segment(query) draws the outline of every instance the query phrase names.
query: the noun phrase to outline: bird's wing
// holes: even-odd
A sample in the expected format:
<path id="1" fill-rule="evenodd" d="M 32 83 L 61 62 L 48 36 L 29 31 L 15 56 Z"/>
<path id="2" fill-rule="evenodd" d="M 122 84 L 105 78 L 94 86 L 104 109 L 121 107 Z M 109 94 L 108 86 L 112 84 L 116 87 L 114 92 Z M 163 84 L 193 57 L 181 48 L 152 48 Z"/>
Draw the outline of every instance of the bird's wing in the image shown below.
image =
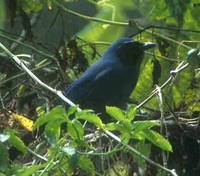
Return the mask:
<path id="1" fill-rule="evenodd" d="M 89 69 L 76 81 L 65 91 L 64 90 L 64 95 L 72 101 L 76 103 L 77 103 L 87 97 L 93 92 L 97 89 L 98 85 L 101 84 L 102 80 L 106 76 L 108 78 L 113 69 L 113 67 L 108 64 L 105 65 L 100 63 L 96 63 L 94 66 Z"/>

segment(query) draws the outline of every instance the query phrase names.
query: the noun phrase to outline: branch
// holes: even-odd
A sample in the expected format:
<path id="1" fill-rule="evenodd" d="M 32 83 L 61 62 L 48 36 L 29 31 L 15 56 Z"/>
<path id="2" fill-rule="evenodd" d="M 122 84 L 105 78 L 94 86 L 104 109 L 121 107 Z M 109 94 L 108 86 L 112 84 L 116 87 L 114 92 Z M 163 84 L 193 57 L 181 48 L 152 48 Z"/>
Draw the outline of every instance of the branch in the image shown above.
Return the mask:
<path id="1" fill-rule="evenodd" d="M 188 49 L 192 49 L 192 48 L 186 45 L 161 34 L 157 33 L 154 31 L 149 30 L 147 29 L 152 28 L 155 26 L 151 25 L 146 28 L 141 27 L 138 22 L 134 20 L 130 20 L 127 22 L 122 22 L 107 20 L 99 18 L 88 16 L 75 12 L 65 7 L 56 1 L 53 2 L 61 9 L 66 12 L 76 16 L 82 19 L 89 20 L 89 21 L 93 21 L 105 24 L 115 25 L 120 26 L 125 26 L 123 27 L 129 26 L 129 27 L 138 29 L 138 32 L 130 37 L 132 37 L 137 34 L 139 33 L 146 32 L 150 34 L 153 34 L 153 36 L 159 37 L 166 40 L 184 47 Z"/>
<path id="2" fill-rule="evenodd" d="M 63 95 L 61 91 L 58 91 L 52 88 L 44 83 L 38 78 L 27 68 L 23 62 L 21 62 L 19 58 L 13 54 L 1 43 L 0 42 L 0 47 L 16 62 L 18 66 L 28 74 L 36 83 L 37 84 L 38 84 L 44 88 L 55 94 L 70 105 L 72 106 L 76 106 L 75 104 Z M 80 111 L 80 108 L 77 109 Z"/>
<path id="3" fill-rule="evenodd" d="M 187 68 L 189 64 L 187 63 L 184 65 L 183 66 L 184 61 L 182 61 L 177 67 L 175 70 L 170 71 L 171 76 L 170 76 L 166 82 L 161 86 L 160 85 L 160 89 L 163 89 L 168 83 L 173 82 L 178 74 L 182 71 Z M 137 106 L 137 108 L 140 108 L 141 107 L 155 96 L 155 94 L 159 93 L 158 92 L 158 89 L 155 89 L 151 94 L 150 96 Z"/>
<path id="4" fill-rule="evenodd" d="M 80 17 L 81 18 L 86 20 L 98 22 L 106 24 L 116 25 L 121 26 L 128 26 L 129 24 L 128 22 L 124 23 L 125 22 L 119 22 L 107 20 L 93 17 L 87 16 L 73 11 L 67 8 L 60 4 L 56 1 L 53 2 L 58 6 L 58 7 L 64 11 L 76 16 Z"/>

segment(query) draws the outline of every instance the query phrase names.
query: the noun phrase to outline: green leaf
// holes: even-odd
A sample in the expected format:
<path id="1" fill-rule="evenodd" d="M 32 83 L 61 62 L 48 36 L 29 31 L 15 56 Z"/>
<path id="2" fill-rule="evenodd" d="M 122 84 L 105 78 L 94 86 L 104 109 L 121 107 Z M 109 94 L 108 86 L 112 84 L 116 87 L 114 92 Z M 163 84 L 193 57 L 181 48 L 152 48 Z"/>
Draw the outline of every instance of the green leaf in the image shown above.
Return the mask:
<path id="1" fill-rule="evenodd" d="M 31 1 L 23 0 L 25 1 L 20 2 L 22 1 L 19 2 L 23 3 L 23 8 L 27 13 L 34 12 L 38 12 L 42 10 L 44 5 L 41 1 Z"/>
<path id="2" fill-rule="evenodd" d="M 7 176 L 5 174 L 1 173 L 0 172 L 0 176 Z"/>
<path id="3" fill-rule="evenodd" d="M 78 106 L 70 106 L 70 107 L 67 113 L 68 115 L 68 117 L 73 114 L 75 114 L 75 113 L 77 110 Z"/>
<path id="4" fill-rule="evenodd" d="M 171 145 L 163 136 L 156 132 L 152 130 L 146 129 L 147 130 L 140 131 L 139 134 L 148 140 L 155 145 L 162 149 L 167 151 L 172 152 L 172 147 Z"/>
<path id="5" fill-rule="evenodd" d="M 160 126 L 160 123 L 157 121 L 135 121 L 132 123 L 132 127 L 134 131 L 132 132 L 137 133 L 144 130 L 152 127 L 153 126 Z"/>
<path id="6" fill-rule="evenodd" d="M 22 172 L 20 172 L 20 176 L 27 176 L 31 175 L 35 173 L 46 166 L 48 164 L 41 164 L 37 165 L 34 165 L 26 167 L 24 167 Z"/>
<path id="7" fill-rule="evenodd" d="M 95 171 L 93 163 L 88 157 L 82 156 L 81 156 L 79 160 L 79 161 L 78 165 L 84 170 L 92 176 L 96 175 L 95 174 Z"/>
<path id="8" fill-rule="evenodd" d="M 141 153 L 148 158 L 151 158 L 152 148 L 152 144 L 148 142 L 149 143 L 145 142 L 141 141 L 142 142 L 138 142 L 135 147 L 136 150 Z M 140 157 L 136 156 L 136 158 L 135 158 L 137 161 L 138 165 L 142 168 L 146 168 L 148 164 L 146 164 L 148 163 L 143 161 L 145 160 Z"/>
<path id="9" fill-rule="evenodd" d="M 74 139 L 83 140 L 84 133 L 84 129 L 82 125 L 78 120 L 74 119 L 72 122 L 68 122 L 67 124 L 67 128 L 69 133 L 72 137 Z"/>
<path id="10" fill-rule="evenodd" d="M 58 106 L 54 108 L 50 111 L 50 112 L 44 115 L 43 115 L 37 119 L 34 125 L 34 130 L 42 125 L 47 123 L 53 120 L 61 118 L 65 119 L 66 121 L 68 120 L 67 115 L 65 110 L 62 106 Z"/>
<path id="11" fill-rule="evenodd" d="M 124 143 L 128 144 L 131 138 L 131 133 L 121 133 L 120 138 L 122 141 Z"/>
<path id="12" fill-rule="evenodd" d="M 45 130 L 45 135 L 47 139 L 50 144 L 56 144 L 58 141 L 60 137 L 61 128 L 61 124 L 65 122 L 66 122 L 66 120 L 62 118 L 58 119 L 60 118 L 53 120 L 46 125 Z"/>
<path id="13" fill-rule="evenodd" d="M 134 139 L 141 141 L 145 141 L 145 137 L 144 137 L 139 133 L 134 133 L 134 131 L 131 132 L 131 137 Z"/>
<path id="14" fill-rule="evenodd" d="M 137 112 L 137 106 L 133 104 L 134 105 L 131 105 L 127 108 L 126 113 L 126 118 L 130 120 L 130 121 L 134 120 L 135 116 Z"/>
<path id="15" fill-rule="evenodd" d="M 123 111 L 120 109 L 116 107 L 110 106 L 106 106 L 106 112 L 112 117 L 116 120 L 123 124 L 124 128 L 125 130 L 126 128 L 126 132 L 131 132 L 132 127 L 131 122 L 129 119 L 127 119 Z"/>
<path id="16" fill-rule="evenodd" d="M 68 163 L 68 171 L 69 171 L 73 172 L 76 168 L 78 165 L 80 159 L 80 155 L 78 154 L 74 154 L 69 158 Z"/>
<path id="17" fill-rule="evenodd" d="M 10 166 L 9 158 L 9 154 L 7 148 L 5 146 L 1 141 L 0 144 L 0 172 L 5 172 Z"/>
<path id="18" fill-rule="evenodd" d="M 125 117 L 125 116 L 124 112 L 120 109 L 116 107 L 108 106 L 106 106 L 106 110 L 107 114 L 108 114 L 116 120 L 118 121 L 122 121 Z"/>
<path id="19" fill-rule="evenodd" d="M 123 132 L 124 130 L 124 126 L 122 124 L 118 124 L 111 122 L 113 123 L 108 123 L 105 125 L 105 129 L 109 131 L 118 131 Z"/>
<path id="20" fill-rule="evenodd" d="M 9 144 L 13 146 L 19 150 L 20 151 L 24 153 L 26 151 L 26 147 L 23 141 L 18 137 L 17 137 L 15 133 L 17 133 L 15 131 L 11 130 L 6 130 L 6 133 L 7 131 L 10 135 L 9 139 L 8 140 Z"/>
<path id="21" fill-rule="evenodd" d="M 187 113 L 188 111 L 190 115 L 191 113 L 192 112 L 196 112 L 194 111 L 199 112 L 200 110 L 200 106 L 199 95 L 199 91 L 198 87 L 196 87 L 188 90 L 186 95 L 185 96 L 185 105 L 187 105 Z"/>
<path id="22" fill-rule="evenodd" d="M 124 128 L 126 131 L 126 132 L 130 133 L 132 129 L 132 124 L 130 120 L 124 118 L 123 121 L 120 122 L 123 124 Z"/>
<path id="23" fill-rule="evenodd" d="M 100 128 L 103 128 L 103 124 L 101 120 L 98 116 L 93 113 L 91 113 L 91 111 L 84 110 L 80 112 L 78 112 L 76 113 L 76 117 L 77 119 L 81 119 L 89 122 Z"/>

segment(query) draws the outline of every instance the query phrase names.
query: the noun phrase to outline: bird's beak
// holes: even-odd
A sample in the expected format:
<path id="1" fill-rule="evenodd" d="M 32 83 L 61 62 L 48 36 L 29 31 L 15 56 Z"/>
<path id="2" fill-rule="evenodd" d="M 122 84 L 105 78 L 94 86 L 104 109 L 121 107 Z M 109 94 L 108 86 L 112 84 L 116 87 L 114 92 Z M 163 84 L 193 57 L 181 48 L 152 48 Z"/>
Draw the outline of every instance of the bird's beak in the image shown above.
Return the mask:
<path id="1" fill-rule="evenodd" d="M 156 44 L 151 42 L 145 42 L 145 44 L 144 42 L 142 46 L 143 50 L 151 49 L 150 48 L 156 47 Z"/>

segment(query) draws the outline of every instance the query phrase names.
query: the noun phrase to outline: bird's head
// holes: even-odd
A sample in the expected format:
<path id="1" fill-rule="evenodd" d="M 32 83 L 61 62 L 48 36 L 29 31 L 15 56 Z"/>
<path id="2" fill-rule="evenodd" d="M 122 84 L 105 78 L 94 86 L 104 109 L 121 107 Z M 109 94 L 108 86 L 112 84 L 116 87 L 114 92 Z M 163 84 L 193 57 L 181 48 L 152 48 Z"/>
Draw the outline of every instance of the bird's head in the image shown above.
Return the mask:
<path id="1" fill-rule="evenodd" d="M 144 51 L 148 49 L 152 48 L 156 46 L 156 44 L 150 42 L 142 43 L 134 40 L 130 38 L 121 38 L 111 45 L 108 50 L 110 52 L 114 52 L 120 59 L 122 63 L 130 65 L 134 64 L 140 64 L 144 56 Z"/>

